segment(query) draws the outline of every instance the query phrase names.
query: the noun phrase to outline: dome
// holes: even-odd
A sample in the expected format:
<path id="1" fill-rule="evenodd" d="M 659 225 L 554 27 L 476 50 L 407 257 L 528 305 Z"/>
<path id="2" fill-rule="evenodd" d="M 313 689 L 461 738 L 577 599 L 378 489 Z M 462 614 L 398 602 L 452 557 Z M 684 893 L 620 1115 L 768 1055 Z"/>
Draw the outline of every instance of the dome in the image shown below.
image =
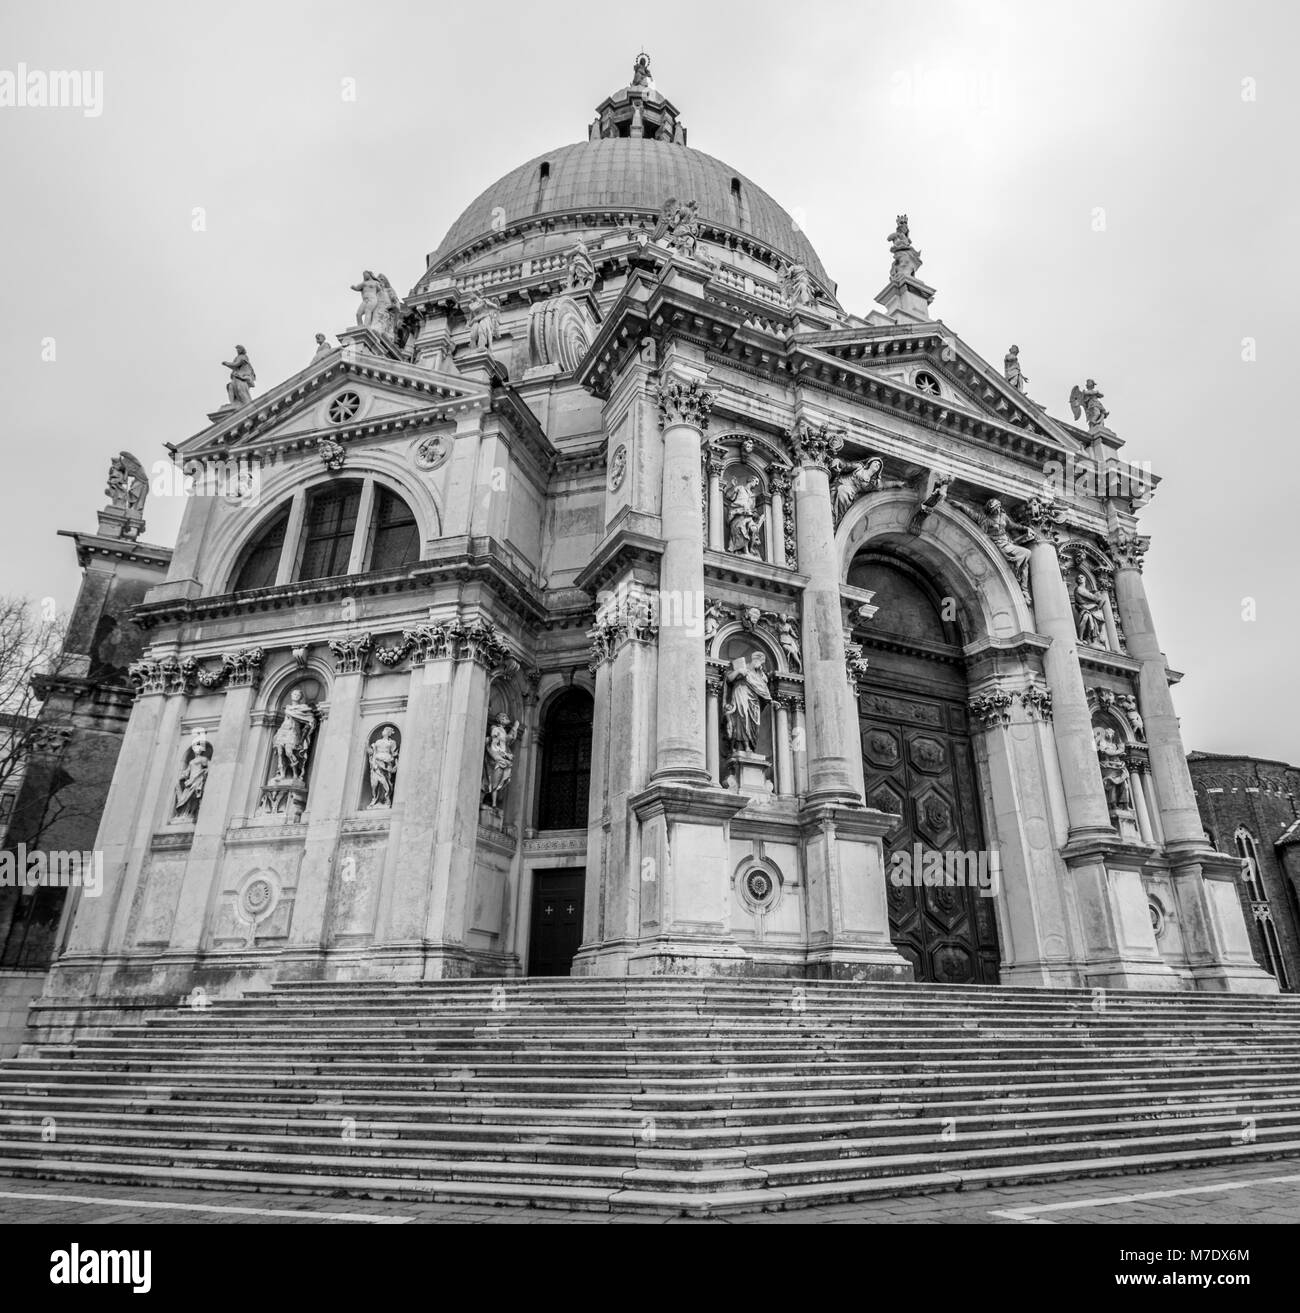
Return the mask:
<path id="1" fill-rule="evenodd" d="M 463 250 L 503 229 L 521 220 L 586 214 L 619 213 L 657 217 L 666 198 L 697 202 L 704 227 L 748 239 L 806 267 L 811 276 L 831 294 L 834 289 L 814 249 L 788 212 L 752 181 L 723 162 L 679 142 L 642 137 L 604 137 L 561 147 L 531 160 L 505 175 L 475 199 L 452 225 L 429 261 L 426 277 L 437 272 Z"/>

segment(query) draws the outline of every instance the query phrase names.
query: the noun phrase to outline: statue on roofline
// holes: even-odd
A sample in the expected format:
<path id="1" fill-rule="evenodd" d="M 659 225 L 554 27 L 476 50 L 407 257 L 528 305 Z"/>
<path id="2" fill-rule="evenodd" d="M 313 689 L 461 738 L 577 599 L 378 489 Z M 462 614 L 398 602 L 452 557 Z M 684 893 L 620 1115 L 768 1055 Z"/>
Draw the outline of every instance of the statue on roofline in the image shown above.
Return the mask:
<path id="1" fill-rule="evenodd" d="M 1104 426 L 1109 413 L 1100 400 L 1104 395 L 1097 387 L 1094 379 L 1087 379 L 1085 388 L 1074 386 L 1070 392 L 1069 402 L 1073 418 L 1077 421 L 1081 415 L 1085 415 L 1089 429 L 1093 430 Z"/>
<path id="2" fill-rule="evenodd" d="M 251 400 L 251 388 L 256 382 L 254 371 L 244 346 L 236 344 L 234 360 L 221 363 L 232 372 L 227 384 L 228 404 L 239 406 L 248 404 Z"/>

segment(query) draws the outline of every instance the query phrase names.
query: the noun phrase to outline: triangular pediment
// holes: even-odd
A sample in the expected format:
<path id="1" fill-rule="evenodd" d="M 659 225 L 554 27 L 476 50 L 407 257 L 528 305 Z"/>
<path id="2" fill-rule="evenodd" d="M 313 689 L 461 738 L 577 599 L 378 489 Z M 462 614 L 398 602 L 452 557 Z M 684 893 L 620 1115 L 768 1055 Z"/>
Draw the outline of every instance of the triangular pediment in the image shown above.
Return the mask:
<path id="1" fill-rule="evenodd" d="M 821 362 L 822 372 L 842 385 L 852 379 L 853 386 L 877 393 L 906 410 L 929 414 L 942 423 L 958 416 L 1029 437 L 1076 454 L 1086 449 L 1077 431 L 1050 416 L 940 321 L 856 326 L 799 336 L 796 348 Z"/>
<path id="2" fill-rule="evenodd" d="M 177 447 L 177 455 L 186 458 L 253 447 L 270 449 L 308 445 L 321 438 L 348 441 L 453 415 L 459 410 L 490 403 L 489 383 L 375 355 L 348 343 L 316 358 L 310 365 L 244 406 L 215 412 L 210 425 Z"/>

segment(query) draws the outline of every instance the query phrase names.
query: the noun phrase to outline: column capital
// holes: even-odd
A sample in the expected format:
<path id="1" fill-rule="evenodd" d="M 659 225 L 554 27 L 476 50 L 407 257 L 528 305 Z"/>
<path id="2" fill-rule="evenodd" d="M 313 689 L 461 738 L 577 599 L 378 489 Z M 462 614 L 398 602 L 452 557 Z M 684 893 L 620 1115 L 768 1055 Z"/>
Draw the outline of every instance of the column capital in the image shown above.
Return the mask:
<path id="1" fill-rule="evenodd" d="M 685 425 L 696 428 L 701 434 L 707 432 L 710 412 L 714 403 L 714 395 L 705 389 L 703 379 L 674 374 L 665 379 L 658 389 L 657 400 L 660 428 L 665 429 L 674 425 Z"/>
<path id="2" fill-rule="evenodd" d="M 832 461 L 844 445 L 845 431 L 826 423 L 815 425 L 800 419 L 786 436 L 795 465 L 801 468 L 814 467 L 829 472 Z"/>
<path id="3" fill-rule="evenodd" d="M 1143 566 L 1142 558 L 1148 550 L 1151 537 L 1118 529 L 1109 537 L 1108 544 L 1118 568 L 1134 569 L 1141 573 Z"/>

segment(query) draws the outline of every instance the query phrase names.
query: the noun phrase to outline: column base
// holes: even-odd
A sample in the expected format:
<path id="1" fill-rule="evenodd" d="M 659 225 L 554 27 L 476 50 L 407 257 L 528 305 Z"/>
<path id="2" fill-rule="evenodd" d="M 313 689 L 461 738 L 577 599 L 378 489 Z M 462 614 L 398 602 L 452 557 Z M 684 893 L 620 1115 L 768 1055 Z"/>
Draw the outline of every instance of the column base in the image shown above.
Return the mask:
<path id="1" fill-rule="evenodd" d="M 809 951 L 806 962 L 806 973 L 809 978 L 864 983 L 910 983 L 914 981 L 913 966 L 892 946 L 888 949 L 874 946 L 857 949 L 842 943 L 822 950 L 814 949 Z"/>

